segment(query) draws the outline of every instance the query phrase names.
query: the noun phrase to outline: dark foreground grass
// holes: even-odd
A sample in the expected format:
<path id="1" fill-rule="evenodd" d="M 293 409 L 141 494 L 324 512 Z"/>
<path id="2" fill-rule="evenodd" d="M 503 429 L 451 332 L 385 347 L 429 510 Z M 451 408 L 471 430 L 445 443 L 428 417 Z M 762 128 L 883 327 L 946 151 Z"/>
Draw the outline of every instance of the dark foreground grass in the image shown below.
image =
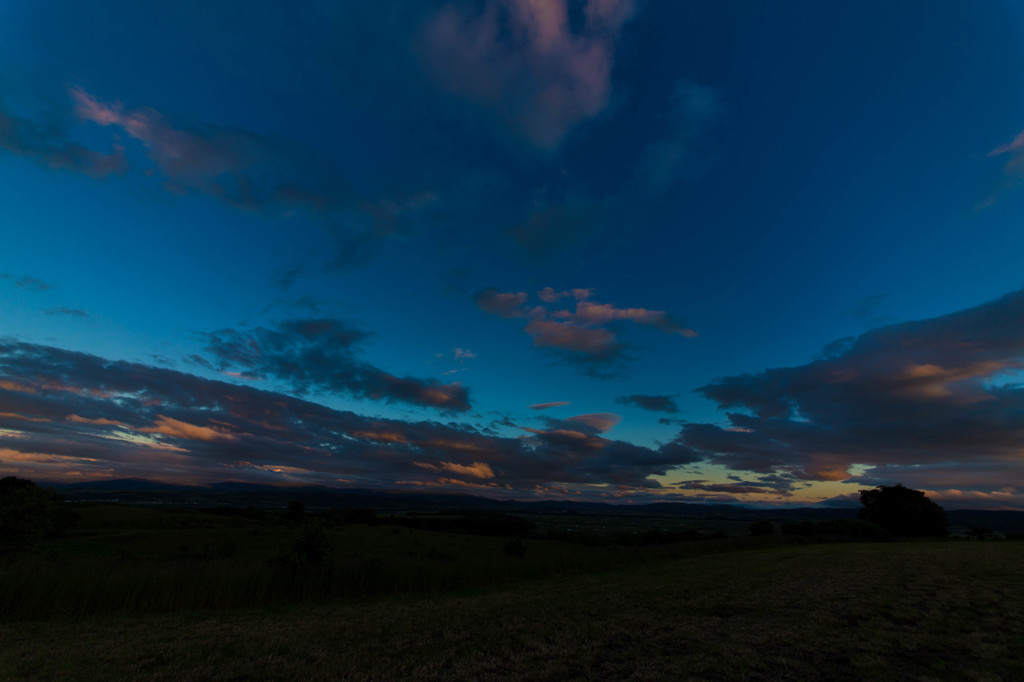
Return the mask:
<path id="1" fill-rule="evenodd" d="M 81 518 L 73 532 L 17 555 L 0 559 L 0 620 L 24 620 L 255 607 L 279 607 L 306 601 L 319 603 L 397 595 L 450 593 L 544 578 L 603 571 L 705 553 L 725 551 L 772 539 L 738 538 L 653 546 L 597 546 L 533 537 L 525 539 L 525 554 L 511 556 L 503 550 L 510 539 L 348 522 L 321 532 L 334 551 L 316 562 L 293 555 L 295 543 L 317 525 L 290 527 L 282 523 L 196 512 L 92 505 L 79 508 Z"/>
<path id="2" fill-rule="evenodd" d="M 428 598 L 394 597 L 357 603 L 175 614 L 19 622 L 0 625 L 0 679 L 307 680 L 479 679 L 484 680 L 636 679 L 785 680 L 1024 680 L 1024 544 L 944 542 L 789 546 L 709 555 L 595 574 L 541 580 L 469 594 Z"/>

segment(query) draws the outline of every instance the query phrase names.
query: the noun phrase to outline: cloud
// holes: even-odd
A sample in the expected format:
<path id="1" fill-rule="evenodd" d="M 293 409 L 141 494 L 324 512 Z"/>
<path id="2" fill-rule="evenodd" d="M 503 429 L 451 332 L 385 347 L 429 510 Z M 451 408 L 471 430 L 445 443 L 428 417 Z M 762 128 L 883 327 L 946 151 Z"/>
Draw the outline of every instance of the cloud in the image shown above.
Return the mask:
<path id="1" fill-rule="evenodd" d="M 76 85 L 66 90 L 71 104 L 65 108 L 53 107 L 39 116 L 39 121 L 20 118 L 0 107 L 0 148 L 34 159 L 49 166 L 79 172 L 95 178 L 136 170 L 140 176 L 157 178 L 164 190 L 177 194 L 200 194 L 211 196 L 234 207 L 286 219 L 302 213 L 320 223 L 337 246 L 328 267 L 340 268 L 365 262 L 378 251 L 382 239 L 410 232 L 410 220 L 430 207 L 437 197 L 431 191 L 396 191 L 391 195 L 368 196 L 356 189 L 334 161 L 323 154 L 290 139 L 181 116 L 172 116 L 148 107 L 131 108 L 118 101 L 106 101 Z M 109 129 L 110 153 L 98 152 L 72 139 L 83 123 Z M 280 285 L 286 290 L 302 272 L 302 265 L 277 273 Z M 126 154 L 125 145 L 131 142 L 139 144 L 143 155 Z M 103 139 L 94 130 L 89 139 Z"/>
<path id="2" fill-rule="evenodd" d="M 276 392 L 207 379 L 170 369 L 107 359 L 67 350 L 4 339 L 0 340 L 0 433 L 5 434 L 0 460 L 0 474 L 52 480 L 140 477 L 187 483 L 228 480 L 336 485 L 340 479 L 358 487 L 391 488 L 401 485 L 426 485 L 454 489 L 473 484 L 486 494 L 528 497 L 578 493 L 595 498 L 662 490 L 655 477 L 703 456 L 674 442 L 655 450 L 603 437 L 618 421 L 617 415 L 598 413 L 547 422 L 550 428 L 536 430 L 523 437 L 495 437 L 466 425 L 365 417 Z"/>
<path id="3" fill-rule="evenodd" d="M 728 468 L 778 474 L 809 480 L 892 481 L 896 477 L 913 486 L 917 481 L 952 488 L 969 487 L 965 483 L 997 490 L 1008 480 L 1024 480 L 1024 462 L 1020 458 L 1020 443 L 1024 441 L 1024 388 L 1014 380 L 1024 368 L 1024 291 L 1016 291 L 984 304 L 936 318 L 900 323 L 873 329 L 809 364 L 717 379 L 697 391 L 728 411 L 729 428 L 708 424 L 685 424 L 679 440 Z"/>
<path id="4" fill-rule="evenodd" d="M 564 298 L 572 297 L 578 300 L 583 300 L 591 298 L 594 294 L 594 289 L 575 289 L 564 291 L 557 291 L 550 287 L 546 287 L 536 294 L 544 303 L 554 303 Z"/>
<path id="5" fill-rule="evenodd" d="M 566 406 L 572 403 L 568 401 L 555 401 L 557 402 L 552 402 L 533 404 L 528 406 L 528 409 L 535 410 L 543 410 L 552 408 L 557 407 Z"/>
<path id="6" fill-rule="evenodd" d="M 587 415 L 580 415 L 559 421 L 564 425 L 580 425 L 599 433 L 603 433 L 612 429 L 619 422 L 623 421 L 622 417 L 610 412 L 600 412 Z"/>
<path id="7" fill-rule="evenodd" d="M 716 483 L 705 480 L 678 481 L 673 486 L 684 490 L 698 490 L 716 493 L 725 493 L 735 495 L 757 494 L 761 495 L 767 492 L 775 492 L 784 496 L 789 496 L 793 494 L 787 490 L 776 490 L 775 486 L 766 484 L 749 482 L 741 484 L 733 483 Z"/>
<path id="8" fill-rule="evenodd" d="M 0 279 L 13 279 L 16 287 L 20 289 L 36 292 L 44 292 L 55 288 L 53 285 L 34 277 L 28 275 L 24 275 L 20 277 L 5 273 L 0 273 Z"/>
<path id="9" fill-rule="evenodd" d="M 440 472 L 444 471 L 480 479 L 493 479 L 495 475 L 488 463 L 474 462 L 470 465 L 465 465 L 449 462 L 442 462 L 439 464 L 435 464 L 420 462 L 414 462 L 414 465 L 422 468 Z"/>
<path id="10" fill-rule="evenodd" d="M 555 348 L 580 354 L 598 361 L 610 360 L 618 355 L 624 347 L 617 339 L 616 335 L 608 329 L 583 326 L 569 322 L 541 319 L 532 319 L 524 330 L 532 337 L 534 346 L 545 348 Z"/>
<path id="11" fill-rule="evenodd" d="M 100 125 L 117 127 L 142 144 L 149 159 L 163 177 L 165 189 L 178 193 L 197 192 L 213 196 L 236 207 L 282 213 L 295 208 L 305 208 L 315 212 L 332 212 L 342 207 L 356 207 L 359 199 L 331 162 L 298 144 L 285 139 L 199 121 L 175 121 L 151 108 L 126 109 L 120 102 L 105 102 L 76 86 L 70 90 L 77 116 L 82 120 Z"/>
<path id="12" fill-rule="evenodd" d="M 679 408 L 673 396 L 669 395 L 645 395 L 636 394 L 632 395 L 617 397 L 615 403 L 626 405 L 633 405 L 642 409 L 656 412 L 679 413 Z"/>
<path id="13" fill-rule="evenodd" d="M 78 308 L 69 308 L 62 306 L 57 307 L 44 310 L 44 314 L 51 316 L 66 316 L 84 318 L 89 317 L 89 315 L 85 310 Z"/>
<path id="14" fill-rule="evenodd" d="M 570 320 L 577 324 L 586 325 L 605 325 L 615 321 L 629 321 L 639 324 L 653 327 L 667 333 L 677 333 L 690 338 L 696 337 L 697 333 L 680 322 L 671 318 L 665 311 L 651 310 L 640 308 L 631 308 L 621 309 L 609 304 L 600 304 L 585 300 L 578 300 L 575 312 L 565 311 L 559 311 L 552 313 L 552 317 Z"/>
<path id="15" fill-rule="evenodd" d="M 592 0 L 585 4 L 580 26 L 571 25 L 566 0 L 489 0 L 479 12 L 471 12 L 452 4 L 442 6 L 423 29 L 421 45 L 427 67 L 440 86 L 483 108 L 517 135 L 541 150 L 555 150 L 572 127 L 601 113 L 609 103 L 614 49 L 620 29 L 633 13 L 632 0 Z"/>
<path id="16" fill-rule="evenodd" d="M 399 402 L 451 411 L 464 411 L 470 408 L 469 394 L 459 381 L 442 385 L 438 380 L 396 376 L 357 359 L 355 355 L 358 344 L 368 335 L 338 320 L 323 318 L 286 320 L 278 324 L 275 329 L 257 328 L 250 330 L 223 329 L 204 335 L 206 353 L 212 356 L 217 371 L 241 371 L 243 375 L 262 379 L 273 378 L 287 382 L 293 391 L 301 395 L 313 391 L 352 395 L 356 397 L 389 402 Z"/>
<path id="17" fill-rule="evenodd" d="M 507 233 L 523 255 L 536 259 L 547 258 L 571 245 L 587 235 L 597 232 L 605 225 L 609 206 L 607 202 L 603 202 L 575 197 L 556 203 L 535 207 L 530 213 L 527 219 L 508 228 Z"/>
<path id="18" fill-rule="evenodd" d="M 1002 177 L 981 201 L 977 204 L 976 209 L 983 209 L 995 203 L 1001 196 L 1019 187 L 1024 175 L 1024 130 L 1010 142 L 992 149 L 988 154 L 989 158 L 1000 157 L 1006 158 L 1002 170 Z"/>
<path id="19" fill-rule="evenodd" d="M 547 286 L 538 292 L 537 296 L 543 304 L 528 308 L 529 295 L 524 292 L 504 292 L 491 288 L 483 289 L 472 297 L 481 309 L 490 314 L 504 318 L 525 318 L 529 320 L 523 330 L 533 339 L 533 345 L 565 353 L 563 359 L 579 368 L 583 373 L 599 378 L 606 378 L 621 370 L 627 346 L 618 337 L 620 323 L 628 322 L 691 338 L 697 336 L 696 332 L 664 311 L 641 308 L 620 308 L 610 304 L 593 301 L 594 289 L 580 288 L 561 292 Z M 575 299 L 575 309 L 557 309 L 557 305 L 565 298 Z"/>
<path id="20" fill-rule="evenodd" d="M 123 146 L 115 143 L 111 147 L 112 151 L 105 153 L 87 147 L 73 139 L 67 128 L 69 111 L 53 109 L 45 113 L 45 120 L 35 121 L 18 116 L 4 109 L 0 101 L 0 148 L 35 161 L 53 169 L 67 170 L 83 174 L 93 178 L 100 178 L 125 172 L 128 167 Z"/>
<path id="21" fill-rule="evenodd" d="M 136 428 L 139 433 L 156 433 L 176 438 L 212 442 L 233 441 L 236 437 L 222 428 L 199 426 L 158 414 L 154 427 Z M 90 423 L 104 423 L 99 420 L 94 420 Z"/>
<path id="22" fill-rule="evenodd" d="M 682 181 L 695 177 L 704 165 L 701 161 L 705 156 L 699 151 L 699 145 L 713 122 L 721 114 L 722 106 L 718 92 L 712 88 L 687 81 L 678 83 L 672 97 L 672 110 L 665 118 L 669 124 L 664 136 L 648 145 L 644 150 L 636 172 L 636 179 L 643 194 L 663 194 Z"/>
<path id="23" fill-rule="evenodd" d="M 528 298 L 528 294 L 521 292 L 514 292 L 504 293 L 492 288 L 488 288 L 476 293 L 473 297 L 474 302 L 485 312 L 500 317 L 507 318 L 524 317 L 526 313 L 523 306 Z"/>
<path id="24" fill-rule="evenodd" d="M 988 157 L 1004 156 L 1008 156 L 1004 170 L 1007 175 L 1018 175 L 1024 172 L 1024 130 L 1010 142 L 995 148 L 988 153 Z"/>

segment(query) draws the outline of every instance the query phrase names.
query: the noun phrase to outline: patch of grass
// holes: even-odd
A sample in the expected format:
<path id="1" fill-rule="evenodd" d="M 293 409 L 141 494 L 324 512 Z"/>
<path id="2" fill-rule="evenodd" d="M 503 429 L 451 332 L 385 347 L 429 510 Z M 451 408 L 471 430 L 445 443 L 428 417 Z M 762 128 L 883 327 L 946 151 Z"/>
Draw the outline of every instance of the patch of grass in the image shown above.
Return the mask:
<path id="1" fill-rule="evenodd" d="M 548 680 L 552 679 L 863 680 L 1024 680 L 1024 544 L 959 542 L 772 546 L 634 566 L 603 573 L 521 582 L 512 586 L 426 598 L 393 596 L 373 601 L 142 616 L 84 618 L 0 624 L 0 679 L 61 679 L 362 680 L 401 679 Z"/>

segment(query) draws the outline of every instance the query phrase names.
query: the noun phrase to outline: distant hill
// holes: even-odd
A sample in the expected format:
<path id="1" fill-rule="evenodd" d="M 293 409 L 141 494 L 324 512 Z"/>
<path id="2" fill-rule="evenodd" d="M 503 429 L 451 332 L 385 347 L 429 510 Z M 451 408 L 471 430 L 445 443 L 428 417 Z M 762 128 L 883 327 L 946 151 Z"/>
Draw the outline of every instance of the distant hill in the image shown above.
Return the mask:
<path id="1" fill-rule="evenodd" d="M 285 508 L 290 500 L 300 500 L 309 508 L 367 508 L 382 512 L 458 510 L 487 510 L 524 514 L 591 514 L 750 521 L 765 519 L 778 523 L 794 520 L 820 520 L 855 517 L 860 507 L 781 507 L 769 508 L 722 504 L 671 502 L 660 502 L 627 505 L 573 500 L 538 500 L 534 501 L 500 500 L 458 493 L 425 493 L 414 491 L 330 488 L 322 486 L 287 487 L 236 482 L 220 482 L 205 486 L 182 486 L 135 478 L 65 484 L 39 481 L 64 493 L 68 500 L 97 501 L 113 501 L 143 505 L 192 507 L 223 506 Z M 983 526 L 998 532 L 1024 532 L 1024 512 L 993 510 L 946 510 L 952 526 Z"/>

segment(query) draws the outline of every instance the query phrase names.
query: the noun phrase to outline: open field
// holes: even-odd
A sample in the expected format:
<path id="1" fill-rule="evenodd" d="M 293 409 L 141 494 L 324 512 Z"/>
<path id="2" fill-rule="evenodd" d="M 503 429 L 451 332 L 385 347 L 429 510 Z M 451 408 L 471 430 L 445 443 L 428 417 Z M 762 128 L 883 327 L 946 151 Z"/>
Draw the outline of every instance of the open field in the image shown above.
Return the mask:
<path id="1" fill-rule="evenodd" d="M 354 679 L 573 679 L 1016 680 L 1024 677 L 1024 545 L 1017 543 L 903 543 L 808 545 L 714 554 L 603 573 L 526 582 L 508 587 L 433 598 L 396 597 L 352 603 L 9 623 L 0 626 L 0 675 L 5 679 Z"/>
<path id="2" fill-rule="evenodd" d="M 295 527 L 281 521 L 279 513 L 255 513 L 256 518 L 199 511 L 88 504 L 74 507 L 81 518 L 69 533 L 0 563 L 0 612 L 8 619 L 28 619 L 278 605 L 307 601 L 342 600 L 398 594 L 433 594 L 508 584 L 524 580 L 600 571 L 712 552 L 730 551 L 753 540 L 748 538 L 634 546 L 557 541 L 543 535 L 526 537 L 523 556 L 511 556 L 504 550 L 510 538 L 367 523 L 325 523 L 314 517 Z M 435 525 L 458 519 L 475 521 L 482 531 L 502 531 L 491 526 L 515 518 L 500 516 L 469 517 L 430 515 L 405 520 Z M 297 556 L 294 546 L 311 532 L 332 546 L 328 557 Z"/>
<path id="3" fill-rule="evenodd" d="M 346 523 L 330 531 L 336 550 L 328 565 L 291 565 L 277 560 L 301 530 L 266 521 L 208 514 L 97 506 L 88 509 L 76 532 L 0 567 L 0 679 L 281 679 L 573 679 L 1024 680 L 1024 543 L 967 541 L 803 544 L 778 538 L 734 538 L 649 547 L 594 547 L 527 537 L 522 559 L 501 551 L 508 539 Z"/>

